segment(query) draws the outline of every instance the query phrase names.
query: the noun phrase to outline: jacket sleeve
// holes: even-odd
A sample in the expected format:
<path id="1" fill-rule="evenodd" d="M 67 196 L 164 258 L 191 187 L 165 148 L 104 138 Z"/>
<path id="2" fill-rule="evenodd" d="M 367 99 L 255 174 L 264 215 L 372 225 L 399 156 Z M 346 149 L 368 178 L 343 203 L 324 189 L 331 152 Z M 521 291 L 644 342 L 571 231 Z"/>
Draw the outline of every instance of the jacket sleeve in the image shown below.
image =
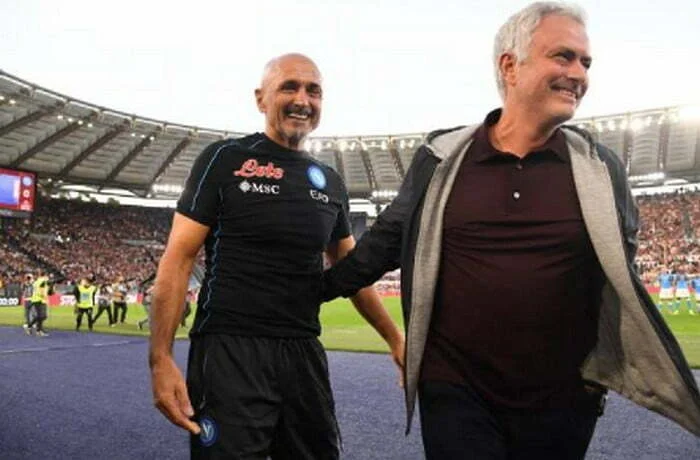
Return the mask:
<path id="1" fill-rule="evenodd" d="M 637 235 L 639 230 L 639 214 L 637 205 L 631 191 L 623 164 L 614 152 L 601 144 L 596 144 L 597 150 L 600 157 L 606 164 L 610 174 L 613 185 L 617 211 L 623 235 L 627 259 L 628 264 L 633 265 L 638 245 Z"/>
<path id="2" fill-rule="evenodd" d="M 396 197 L 380 215 L 370 229 L 364 233 L 353 250 L 345 257 L 324 273 L 323 280 L 323 301 L 329 300 L 339 296 L 352 296 L 360 289 L 372 284 L 385 273 L 399 267 L 404 226 L 423 191 L 416 188 L 417 177 L 429 160 L 429 153 L 424 146 L 417 151 Z"/>

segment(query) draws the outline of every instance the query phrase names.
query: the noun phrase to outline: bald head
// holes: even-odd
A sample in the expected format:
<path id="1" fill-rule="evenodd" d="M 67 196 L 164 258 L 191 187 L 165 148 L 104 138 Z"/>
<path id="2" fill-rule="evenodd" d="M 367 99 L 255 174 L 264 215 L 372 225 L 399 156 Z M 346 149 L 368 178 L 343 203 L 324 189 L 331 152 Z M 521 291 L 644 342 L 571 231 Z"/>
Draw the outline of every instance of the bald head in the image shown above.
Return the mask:
<path id="1" fill-rule="evenodd" d="M 314 62 L 306 56 L 298 53 L 291 53 L 274 58 L 265 65 L 260 88 L 255 90 L 256 103 L 260 112 L 265 114 L 266 120 L 265 134 L 275 142 L 285 147 L 295 150 L 299 150 L 303 139 L 318 126 L 320 120 L 322 96 L 321 77 L 320 71 Z"/>
<path id="2" fill-rule="evenodd" d="M 315 63 L 308 57 L 300 53 L 287 53 L 274 58 L 267 62 L 263 70 L 263 74 L 261 80 L 261 88 L 265 88 L 273 78 L 285 68 L 289 66 L 304 65 L 312 67 L 318 75 L 319 81 L 321 80 L 321 75 Z"/>

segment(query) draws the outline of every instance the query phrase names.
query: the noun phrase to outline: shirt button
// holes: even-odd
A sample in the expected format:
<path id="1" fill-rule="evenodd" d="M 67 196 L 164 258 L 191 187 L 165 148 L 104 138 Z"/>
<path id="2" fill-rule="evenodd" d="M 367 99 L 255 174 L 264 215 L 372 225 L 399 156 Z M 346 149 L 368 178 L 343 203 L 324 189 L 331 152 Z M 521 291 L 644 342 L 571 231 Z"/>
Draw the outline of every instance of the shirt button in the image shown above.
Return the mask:
<path id="1" fill-rule="evenodd" d="M 513 193 L 513 197 L 516 201 L 517 200 L 520 198 L 520 192 L 516 191 L 514 192 Z"/>
<path id="2" fill-rule="evenodd" d="M 523 166 L 519 161 L 516 165 L 516 169 L 518 170 L 522 170 L 523 168 Z"/>

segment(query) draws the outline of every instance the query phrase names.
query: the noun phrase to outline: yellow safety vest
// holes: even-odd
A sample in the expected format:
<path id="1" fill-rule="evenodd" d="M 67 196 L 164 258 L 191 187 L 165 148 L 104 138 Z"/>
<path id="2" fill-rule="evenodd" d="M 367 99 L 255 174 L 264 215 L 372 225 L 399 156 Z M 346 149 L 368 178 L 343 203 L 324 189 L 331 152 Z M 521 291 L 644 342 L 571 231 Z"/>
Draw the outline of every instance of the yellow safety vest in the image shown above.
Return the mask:
<path id="1" fill-rule="evenodd" d="M 94 285 L 90 286 L 83 286 L 79 285 L 78 290 L 80 295 L 78 301 L 78 306 L 81 308 L 89 308 L 94 306 L 94 294 L 97 288 Z"/>
<path id="2" fill-rule="evenodd" d="M 47 303 L 49 286 L 48 285 L 48 277 L 38 277 L 33 283 L 33 292 L 31 297 L 31 301 L 35 303 Z"/>

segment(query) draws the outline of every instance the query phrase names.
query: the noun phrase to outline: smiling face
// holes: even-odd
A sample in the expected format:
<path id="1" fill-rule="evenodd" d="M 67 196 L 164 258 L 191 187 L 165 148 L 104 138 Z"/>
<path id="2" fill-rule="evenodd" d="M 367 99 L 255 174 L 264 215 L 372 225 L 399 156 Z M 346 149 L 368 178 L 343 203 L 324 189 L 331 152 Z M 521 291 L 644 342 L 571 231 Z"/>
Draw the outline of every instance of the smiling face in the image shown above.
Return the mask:
<path id="1" fill-rule="evenodd" d="M 320 120 L 322 101 L 321 75 L 315 64 L 308 58 L 302 55 L 293 54 L 283 56 L 272 61 L 266 68 L 261 87 L 255 91 L 256 101 L 260 112 L 265 114 L 266 121 L 265 134 L 277 143 L 288 148 L 298 150 L 305 137 L 318 126 Z"/>
<path id="2" fill-rule="evenodd" d="M 550 15 L 543 18 L 534 31 L 527 56 L 519 62 L 512 53 L 506 53 L 501 57 L 500 64 L 504 77 L 506 88 L 504 108 L 512 107 L 536 117 L 536 122 L 551 125 L 558 125 L 572 118 L 588 87 L 588 70 L 591 64 L 589 42 L 584 25 L 569 17 L 561 15 Z"/>

